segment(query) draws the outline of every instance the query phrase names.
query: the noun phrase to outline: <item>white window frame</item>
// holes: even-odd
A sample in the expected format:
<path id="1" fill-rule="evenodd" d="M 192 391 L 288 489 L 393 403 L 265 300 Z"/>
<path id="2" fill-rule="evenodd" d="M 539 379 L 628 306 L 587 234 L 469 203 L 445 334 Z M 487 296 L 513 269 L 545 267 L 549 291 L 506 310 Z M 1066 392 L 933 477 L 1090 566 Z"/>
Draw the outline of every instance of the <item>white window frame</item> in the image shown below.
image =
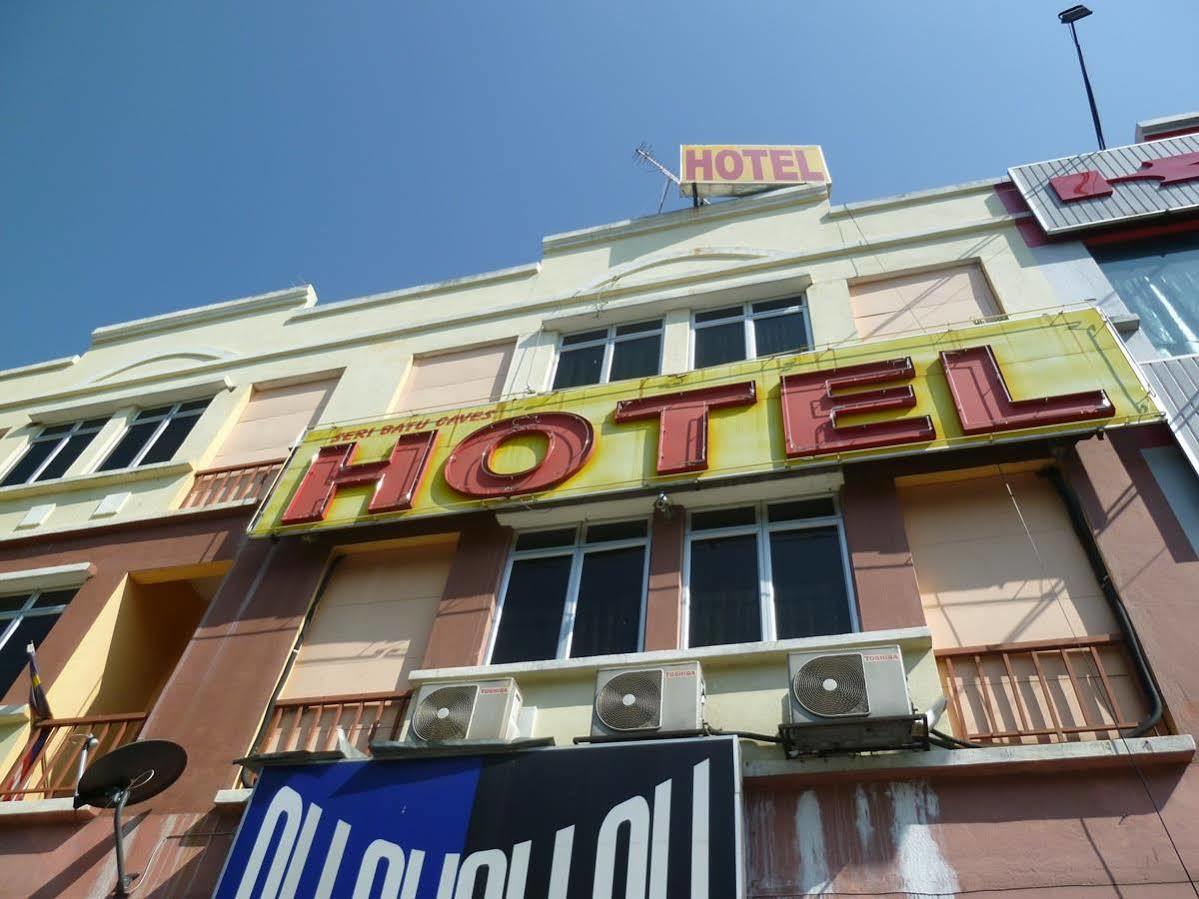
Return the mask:
<path id="1" fill-rule="evenodd" d="M 34 605 L 44 592 L 57 592 L 73 588 L 63 587 L 46 590 L 37 590 L 30 592 L 27 600 L 20 609 L 4 611 L 0 611 L 0 649 L 4 648 L 25 619 L 33 617 L 45 617 L 51 615 L 60 615 L 68 608 L 68 602 L 59 605 L 34 608 Z M 2 594 L 6 597 L 23 595 L 24 591 Z M 6 689 L 10 685 L 4 685 Z M 77 586 L 74 591 L 78 590 Z"/>
<path id="2" fill-rule="evenodd" d="M 861 625 L 840 504 L 835 495 L 782 498 L 748 503 L 734 503 L 688 510 L 682 570 L 683 596 L 681 623 L 680 646 L 685 649 L 690 647 L 691 575 L 692 541 L 734 536 L 755 535 L 759 578 L 760 643 L 778 640 L 769 536 L 777 532 L 836 526 L 846 588 L 846 600 L 849 606 L 851 633 L 861 632 Z M 767 507 L 790 503 L 827 499 L 833 502 L 833 515 L 774 522 L 768 520 Z M 755 523 L 693 531 L 692 514 L 749 507 L 755 509 Z"/>
<path id="3" fill-rule="evenodd" d="M 659 317 L 619 323 L 608 326 L 604 337 L 571 345 L 567 347 L 563 345 L 565 340 L 578 333 L 588 333 L 599 328 L 589 329 L 558 335 L 553 368 L 549 381 L 552 389 L 572 389 L 553 387 L 563 353 L 603 346 L 604 352 L 601 366 L 600 379 L 596 384 L 609 384 L 611 369 L 616 344 L 653 336 L 659 336 L 658 376 L 662 373 L 665 350 L 665 326 L 664 319 Z M 615 334 L 618 328 L 647 323 L 653 321 L 657 321 L 657 328 L 624 335 Z M 580 387 L 593 385 L 575 385 Z"/>
<path id="4" fill-rule="evenodd" d="M 760 299 L 742 303 L 738 314 L 710 321 L 698 322 L 696 316 L 717 310 L 709 309 L 692 310 L 690 321 L 690 343 L 689 366 L 692 370 L 696 369 L 696 356 L 698 331 L 711 327 L 722 326 L 739 321 L 743 323 L 746 352 L 745 361 L 761 358 L 757 351 L 756 330 L 753 324 L 758 320 L 765 319 L 798 313 L 802 314 L 805 331 L 809 342 L 808 346 L 786 351 L 784 353 L 796 353 L 811 349 L 814 343 L 806 293 L 801 293 L 794 297 L 777 297 L 773 299 Z M 777 302 L 784 299 L 794 299 L 795 302 L 781 308 L 755 313 L 752 306 L 764 303 Z"/>
<path id="5" fill-rule="evenodd" d="M 513 537 L 500 586 L 497 605 L 485 656 L 490 666 L 502 621 L 511 573 L 515 563 L 519 560 L 570 556 L 571 565 L 556 652 L 554 660 L 570 659 L 579 590 L 585 555 L 591 553 L 638 547 L 644 548 L 644 558 L 636 653 L 644 651 L 645 629 L 648 595 L 648 585 L 652 544 L 652 521 L 647 518 L 621 518 L 617 519 L 573 524 L 575 535 L 572 543 L 542 549 L 516 550 L 516 541 L 524 535 L 565 530 L 571 525 L 522 530 Z M 646 525 L 646 536 L 591 543 L 584 543 L 587 527 L 644 521 Z M 524 664 L 522 661 L 502 664 Z"/>
<path id="6" fill-rule="evenodd" d="M 19 484 L 9 484 L 4 487 L 14 487 L 36 483 L 39 476 L 53 461 L 67 444 L 71 438 L 80 433 L 87 421 L 93 421 L 99 419 L 82 419 L 72 423 L 70 430 L 45 440 L 40 439 L 41 433 L 50 428 L 62 426 L 53 424 L 44 424 L 40 427 L 38 436 L 32 437 L 5 468 L 1 481 L 22 461 L 35 444 L 57 440 L 59 445 L 47 457 L 31 474 L 28 478 Z M 93 431 L 93 438 L 101 432 L 110 419 L 107 419 Z"/>
<path id="7" fill-rule="evenodd" d="M 133 411 L 127 419 L 124 427 L 105 448 L 95 465 L 94 472 L 101 473 L 132 470 L 140 466 L 144 458 L 171 422 L 185 415 L 199 420 L 210 407 L 213 397 L 207 397 L 209 405 L 197 411 L 180 412 L 182 406 L 197 402 L 204 398 L 201 397 L 174 402 L 158 421 L 158 425 L 132 460 L 125 466 L 121 468 L 103 469 L 103 465 L 133 426 L 155 420 L 151 418 L 137 420 L 137 416 L 145 410 L 139 408 Z"/>

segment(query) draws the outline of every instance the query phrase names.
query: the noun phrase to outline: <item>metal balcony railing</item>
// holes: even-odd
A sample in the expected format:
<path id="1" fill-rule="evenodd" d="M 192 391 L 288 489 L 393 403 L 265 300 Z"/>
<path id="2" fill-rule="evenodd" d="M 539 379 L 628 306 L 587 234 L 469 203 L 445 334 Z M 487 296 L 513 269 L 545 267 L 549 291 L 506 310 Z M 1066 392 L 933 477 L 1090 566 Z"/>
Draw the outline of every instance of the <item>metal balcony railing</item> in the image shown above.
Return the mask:
<path id="1" fill-rule="evenodd" d="M 1042 743 L 1116 738 L 1122 730 L 1133 728 L 1146 713 L 1147 703 L 1122 639 L 1114 634 L 1079 638 L 944 649 L 935 651 L 955 735 L 974 742 L 1005 744 Z"/>
<path id="2" fill-rule="evenodd" d="M 250 503 L 261 499 L 284 463 L 283 458 L 245 465 L 209 469 L 196 472 L 192 486 L 181 504 L 181 509 L 196 509 L 220 504 L 239 502 Z"/>
<path id="3" fill-rule="evenodd" d="M 83 749 L 89 735 L 94 736 L 98 742 L 88 752 L 86 767 L 100 757 L 137 739 L 148 715 L 143 712 L 69 718 L 49 719 L 33 724 L 32 741 L 42 733 L 47 733 L 46 741 L 24 777 L 14 784 L 26 754 L 24 748 L 14 768 L 8 772 L 0 788 L 0 800 L 50 799 L 73 796 L 80 772 L 79 763 Z"/>
<path id="4" fill-rule="evenodd" d="M 274 703 L 266 724 L 250 754 L 264 754 L 298 750 L 316 752 L 334 750 L 337 746 L 337 731 L 340 726 L 349 745 L 368 753 L 370 742 L 377 740 L 393 740 L 397 738 L 412 694 L 406 691 L 338 695 L 334 696 L 281 699 Z"/>

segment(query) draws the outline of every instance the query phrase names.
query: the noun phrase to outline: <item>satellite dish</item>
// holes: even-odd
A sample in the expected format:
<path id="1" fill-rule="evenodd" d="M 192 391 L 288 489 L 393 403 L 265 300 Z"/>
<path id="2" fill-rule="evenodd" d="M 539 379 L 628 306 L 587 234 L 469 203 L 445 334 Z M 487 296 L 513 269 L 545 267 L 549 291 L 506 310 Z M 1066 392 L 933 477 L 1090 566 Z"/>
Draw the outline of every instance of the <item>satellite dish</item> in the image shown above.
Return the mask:
<path id="1" fill-rule="evenodd" d="M 88 805 L 98 808 L 114 808 L 114 830 L 118 880 L 115 895 L 128 896 L 129 879 L 125 874 L 121 813 L 125 807 L 147 800 L 165 790 L 179 778 L 188 762 L 186 752 L 178 744 L 165 740 L 146 740 L 127 744 L 96 760 L 80 778 L 74 800 L 75 809 Z"/>

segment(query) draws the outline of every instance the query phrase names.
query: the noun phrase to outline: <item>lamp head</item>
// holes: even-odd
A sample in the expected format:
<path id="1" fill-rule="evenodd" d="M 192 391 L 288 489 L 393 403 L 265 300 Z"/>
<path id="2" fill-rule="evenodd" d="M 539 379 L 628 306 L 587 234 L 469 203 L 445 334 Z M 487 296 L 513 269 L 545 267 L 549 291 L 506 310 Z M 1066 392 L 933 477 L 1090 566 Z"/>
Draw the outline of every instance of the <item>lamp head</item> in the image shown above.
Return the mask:
<path id="1" fill-rule="evenodd" d="M 1071 7 L 1058 13 L 1059 19 L 1062 24 L 1071 24 L 1079 20 L 1092 15 L 1092 11 L 1084 5 L 1079 4 Z"/>

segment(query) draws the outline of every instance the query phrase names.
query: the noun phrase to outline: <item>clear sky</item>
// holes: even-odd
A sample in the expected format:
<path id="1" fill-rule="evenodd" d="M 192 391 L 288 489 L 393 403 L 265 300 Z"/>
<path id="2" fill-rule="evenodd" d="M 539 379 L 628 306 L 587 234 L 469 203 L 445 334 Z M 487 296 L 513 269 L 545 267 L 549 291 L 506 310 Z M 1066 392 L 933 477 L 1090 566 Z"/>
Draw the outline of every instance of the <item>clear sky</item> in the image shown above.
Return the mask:
<path id="1" fill-rule="evenodd" d="M 1094 140 L 1073 46 L 1054 14 L 1070 0 L 866 2 L 862 0 L 768 0 L 656 2 L 381 0 L 5 0 L 0 3 L 0 306 L 0 369 L 83 351 L 95 326 L 311 282 L 324 303 L 534 261 L 543 235 L 653 213 L 662 181 L 634 164 L 631 150 L 646 139 L 672 168 L 682 143 L 822 143 L 838 203 L 1002 175 L 1009 165 L 1092 150 Z M 1091 0 L 1096 14 L 1079 25 L 1110 146 L 1131 143 L 1135 120 L 1199 109 L 1199 8 L 1194 0 Z"/>

